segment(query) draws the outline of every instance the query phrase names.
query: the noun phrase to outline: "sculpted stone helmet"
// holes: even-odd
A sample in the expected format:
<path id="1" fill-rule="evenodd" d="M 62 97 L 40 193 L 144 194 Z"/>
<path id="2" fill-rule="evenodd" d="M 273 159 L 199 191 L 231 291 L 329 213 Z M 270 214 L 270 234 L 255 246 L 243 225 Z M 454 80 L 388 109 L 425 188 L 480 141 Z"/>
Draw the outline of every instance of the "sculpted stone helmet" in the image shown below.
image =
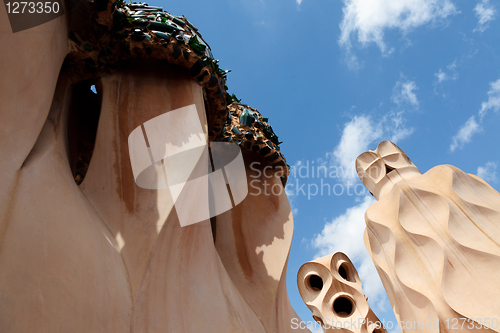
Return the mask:
<path id="1" fill-rule="evenodd" d="M 5 80 L 0 80 L 0 158 L 0 332 L 37 332 L 112 333 L 145 332 L 152 333 L 179 332 L 291 332 L 291 319 L 299 320 L 289 301 L 286 289 L 286 270 L 293 232 L 293 217 L 285 191 L 266 193 L 266 186 L 285 182 L 288 169 L 269 119 L 227 92 L 226 76 L 196 28 L 184 17 L 175 16 L 158 7 L 118 0 L 75 0 L 75 6 L 51 21 L 18 33 L 12 33 L 5 7 L 0 5 L 1 64 Z M 234 208 L 230 198 L 229 177 L 222 175 L 217 181 L 233 209 L 185 227 L 181 225 L 175 198 L 170 189 L 139 187 L 135 180 L 128 138 L 138 127 L 142 139 L 139 153 L 144 154 L 143 165 L 164 167 L 175 154 L 163 155 L 161 163 L 155 160 L 144 124 L 158 117 L 194 105 L 197 113 L 187 112 L 169 126 L 157 126 L 157 132 L 171 136 L 154 142 L 163 147 L 187 143 L 190 136 L 197 136 L 204 143 L 233 143 L 245 154 L 244 167 L 236 168 L 248 177 L 235 182 L 247 186 L 252 180 L 256 195 L 249 195 Z M 212 200 L 207 200 L 209 175 L 223 169 L 212 162 L 210 171 L 204 145 L 202 154 L 179 159 L 182 167 L 174 176 L 191 177 L 202 162 L 207 162 L 197 197 L 182 200 L 182 209 L 192 215 L 213 209 Z M 261 171 L 269 165 L 278 170 L 270 178 Z M 204 130 L 193 132 L 191 126 L 196 120 Z"/>
<path id="2" fill-rule="evenodd" d="M 411 161 L 404 151 L 403 151 L 395 144 L 389 141 L 384 141 L 380 143 L 375 151 L 369 151 L 362 154 L 356 159 L 356 170 L 361 180 L 373 196 L 378 199 L 397 182 L 404 178 L 409 179 L 421 175 L 420 171 Z"/>
<path id="3" fill-rule="evenodd" d="M 156 6 L 150 6 L 145 3 L 127 3 L 121 0 L 106 0 L 84 1 L 68 0 L 70 9 L 68 13 L 68 38 L 69 50 L 61 70 L 74 84 L 95 84 L 98 93 L 101 89 L 100 79 L 123 69 L 128 70 L 132 64 L 140 64 L 154 68 L 157 72 L 166 65 L 173 65 L 186 70 L 197 84 L 202 87 L 208 130 L 208 138 L 210 142 L 230 142 L 251 153 L 260 155 L 274 168 L 280 170 L 279 175 L 284 186 L 289 172 L 285 160 L 279 146 L 281 142 L 266 118 L 255 109 L 241 102 L 235 95 L 228 93 L 227 80 L 228 71 L 222 70 L 214 57 L 210 47 L 196 27 L 185 16 L 176 16 Z M 88 157 L 83 164 L 90 164 Z M 86 176 L 81 172 L 80 179 Z"/>

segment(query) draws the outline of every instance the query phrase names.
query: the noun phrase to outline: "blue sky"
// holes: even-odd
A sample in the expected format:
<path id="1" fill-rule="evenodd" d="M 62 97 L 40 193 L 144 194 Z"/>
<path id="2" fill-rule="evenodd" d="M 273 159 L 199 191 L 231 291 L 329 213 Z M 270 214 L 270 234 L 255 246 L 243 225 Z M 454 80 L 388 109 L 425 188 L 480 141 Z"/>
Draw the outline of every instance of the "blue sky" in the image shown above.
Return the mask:
<path id="1" fill-rule="evenodd" d="M 349 183 L 353 187 L 360 182 L 349 170 L 360 153 L 375 148 L 381 140 L 394 140 L 423 172 L 439 164 L 452 164 L 467 172 L 480 175 L 494 187 L 500 188 L 496 172 L 500 157 L 496 142 L 500 142 L 500 19 L 500 3 L 495 0 L 293 0 L 162 1 L 149 2 L 174 14 L 184 15 L 198 27 L 224 69 L 231 69 L 228 80 L 229 91 L 267 117 L 283 143 L 281 147 L 289 164 L 296 167 L 318 165 L 341 168 L 347 174 L 322 179 L 291 176 L 288 184 L 305 184 L 305 194 L 288 187 L 289 197 L 294 210 L 295 230 L 287 276 L 289 297 L 295 309 L 303 320 L 311 320 L 311 313 L 303 303 L 297 291 L 296 274 L 301 265 L 317 256 L 339 251 L 345 252 L 358 267 L 370 305 L 381 319 L 394 320 L 390 305 L 362 241 L 364 226 L 363 213 L 374 200 L 358 186 L 355 194 L 339 191 Z M 321 181 L 337 188 L 337 194 L 307 196 L 307 188 L 320 185 Z"/>

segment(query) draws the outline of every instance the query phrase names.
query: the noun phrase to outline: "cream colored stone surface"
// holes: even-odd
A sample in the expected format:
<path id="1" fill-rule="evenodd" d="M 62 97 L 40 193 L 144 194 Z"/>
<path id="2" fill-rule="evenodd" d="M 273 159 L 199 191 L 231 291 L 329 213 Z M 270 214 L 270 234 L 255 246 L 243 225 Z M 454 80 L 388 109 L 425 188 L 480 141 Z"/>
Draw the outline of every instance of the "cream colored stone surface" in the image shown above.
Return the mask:
<path id="1" fill-rule="evenodd" d="M 16 34 L 11 33 L 4 7 L 0 5 L 0 61 L 4 80 L 0 80 L 0 154 L 0 332 L 113 332 L 291 332 L 291 320 L 297 316 L 291 307 L 286 291 L 286 268 L 293 230 L 293 220 L 289 204 L 284 191 L 278 195 L 266 194 L 263 182 L 254 182 L 254 191 L 236 208 L 212 219 L 184 227 L 180 226 L 169 190 L 146 190 L 135 185 L 126 141 L 130 132 L 144 122 L 168 111 L 195 104 L 202 120 L 205 116 L 202 90 L 185 71 L 178 68 L 136 64 L 103 78 L 97 85 L 101 97 L 101 112 L 95 148 L 87 175 L 80 187 L 75 183 L 69 160 L 70 151 L 68 121 L 73 111 L 71 105 L 72 85 L 65 76 L 58 73 L 67 51 L 67 31 L 64 17 Z M 255 180 L 268 164 L 254 154 L 244 153 L 248 182 Z M 272 178 L 267 181 L 281 186 L 280 178 Z M 172 129 L 182 135 L 183 127 Z M 256 160 L 262 164 L 249 168 Z M 192 203 L 193 212 L 198 208 Z"/>
<path id="2" fill-rule="evenodd" d="M 378 200 L 366 212 L 365 219 L 367 227 L 364 236 L 365 244 L 377 268 L 398 320 L 423 323 L 423 328 L 405 328 L 404 332 L 422 331 L 429 332 L 474 332 L 499 331 L 500 305 L 500 194 L 479 177 L 465 173 L 456 167 L 445 165 L 435 167 L 422 175 L 400 148 L 387 140 L 379 144 L 377 150 L 359 155 L 356 164 L 360 178 Z M 482 326 L 486 321 L 491 329 Z"/>
<path id="3" fill-rule="evenodd" d="M 5 212 L 9 201 L 15 188 L 17 179 L 17 172 L 32 149 L 44 125 L 51 106 L 61 66 L 68 51 L 67 42 L 67 31 L 65 18 L 61 17 L 36 27 L 16 33 L 12 33 L 5 6 L 0 7 L 0 68 L 2 76 L 0 83 L 0 149 L 0 212 Z M 0 233 L 5 227 L 5 219 L 0 217 Z"/>
<path id="4" fill-rule="evenodd" d="M 385 333 L 385 330 L 367 303 L 367 299 L 362 290 L 362 284 L 354 265 L 344 253 L 338 252 L 333 254 L 313 260 L 302 265 L 298 272 L 297 283 L 301 297 L 313 314 L 313 319 L 322 326 L 324 332 L 342 332 Z"/>

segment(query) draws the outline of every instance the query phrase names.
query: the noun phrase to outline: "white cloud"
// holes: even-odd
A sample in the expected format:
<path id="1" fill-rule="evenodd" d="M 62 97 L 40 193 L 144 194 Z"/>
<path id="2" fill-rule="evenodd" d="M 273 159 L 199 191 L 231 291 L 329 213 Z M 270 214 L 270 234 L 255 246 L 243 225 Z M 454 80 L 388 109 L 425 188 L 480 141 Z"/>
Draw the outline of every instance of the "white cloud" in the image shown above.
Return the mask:
<path id="1" fill-rule="evenodd" d="M 418 89 L 415 82 L 407 80 L 403 75 L 400 80 L 396 84 L 393 90 L 392 98 L 393 102 L 399 105 L 408 104 L 417 107 L 419 103 L 415 91 Z"/>
<path id="2" fill-rule="evenodd" d="M 412 134 L 415 128 L 409 128 L 405 126 L 407 120 L 403 117 L 404 111 L 399 112 L 391 112 L 387 114 L 378 122 L 374 121 L 370 116 L 362 115 L 354 116 L 349 122 L 345 123 L 339 144 L 334 148 L 331 164 L 338 165 L 341 169 L 346 180 L 354 180 L 358 178 L 355 172 L 355 159 L 362 153 L 369 150 L 374 143 L 379 140 L 388 139 L 396 143 Z"/>
<path id="3" fill-rule="evenodd" d="M 488 182 L 496 182 L 497 178 L 496 173 L 497 167 L 497 163 L 495 162 L 489 162 L 484 166 L 482 166 L 478 167 L 477 172 L 477 176 Z"/>
<path id="4" fill-rule="evenodd" d="M 298 215 L 299 210 L 298 207 L 298 202 L 297 204 L 298 199 L 297 195 L 295 191 L 291 190 L 289 186 L 285 186 L 285 192 L 288 198 L 288 199 L 292 213 L 295 219 Z M 302 162 L 298 161 L 295 165 L 292 166 L 292 168 L 297 168 L 301 166 Z M 287 185 L 291 183 L 293 175 L 291 174 L 290 174 Z"/>
<path id="5" fill-rule="evenodd" d="M 366 250 L 363 241 L 363 234 L 365 227 L 364 215 L 369 206 L 373 204 L 376 200 L 370 196 L 365 196 L 359 204 L 349 208 L 341 215 L 335 218 L 331 222 L 326 223 L 321 233 L 314 238 L 313 245 L 318 251 L 316 255 L 318 257 L 327 255 L 339 251 L 343 251 L 352 260 L 356 260 L 365 257 Z"/>
<path id="6" fill-rule="evenodd" d="M 436 78 L 437 76 L 438 82 L 439 83 L 443 82 L 447 80 L 448 80 L 448 75 L 446 73 L 442 72 L 441 68 L 438 73 L 435 73 Z"/>
<path id="7" fill-rule="evenodd" d="M 414 132 L 414 128 L 406 126 L 407 121 L 404 116 L 405 110 L 397 111 L 392 110 L 386 114 L 378 117 L 379 120 L 374 120 L 371 116 L 362 114 L 353 116 L 350 120 L 343 125 L 340 141 L 335 147 L 332 152 L 328 152 L 324 158 L 318 158 L 315 162 L 316 166 L 323 165 L 330 167 L 336 167 L 343 181 L 357 181 L 358 177 L 355 170 L 355 161 L 358 156 L 364 152 L 376 148 L 377 141 L 389 140 L 395 143 L 408 137 Z M 400 86 L 397 101 L 401 103 L 405 102 L 413 106 L 418 104 L 418 100 L 414 92 L 417 88 L 414 82 L 401 79 L 396 85 L 396 87 Z M 303 162 L 298 160 L 291 168 L 297 171 Z M 356 108 L 352 106 L 351 111 Z"/>
<path id="8" fill-rule="evenodd" d="M 472 49 L 467 54 L 463 54 L 461 57 L 457 58 L 444 69 L 440 68 L 438 72 L 433 75 L 437 78 L 436 79 L 433 84 L 434 86 L 434 92 L 437 96 L 438 94 L 439 83 L 440 84 L 446 81 L 456 81 L 459 77 L 458 68 L 462 66 L 466 62 L 472 59 L 478 53 L 478 49 Z M 443 97 L 446 97 L 446 94 L 442 93 Z"/>
<path id="9" fill-rule="evenodd" d="M 441 83 L 450 80 L 457 80 L 458 78 L 458 74 L 456 70 L 457 66 L 457 60 L 454 61 L 454 62 L 450 64 L 446 67 L 447 71 L 445 72 L 444 73 L 442 69 L 439 69 L 439 72 L 434 74 L 437 79 L 437 83 Z"/>
<path id="10" fill-rule="evenodd" d="M 491 88 L 489 92 L 488 93 L 488 100 L 487 102 L 483 102 L 481 106 L 481 110 L 479 112 L 480 119 L 482 120 L 488 110 L 492 109 L 496 112 L 498 112 L 500 108 L 500 79 L 497 80 L 497 81 L 490 83 Z"/>
<path id="11" fill-rule="evenodd" d="M 482 102 L 481 107 L 478 113 L 479 119 L 479 124 L 475 121 L 475 116 L 471 116 L 463 126 L 459 130 L 457 134 L 452 138 L 452 142 L 450 146 L 450 151 L 453 152 L 458 147 L 462 148 L 463 144 L 470 142 L 474 134 L 480 132 L 482 129 L 480 125 L 489 110 L 493 110 L 497 113 L 500 109 L 500 78 L 498 80 L 490 83 L 490 89 L 487 94 L 488 94 L 488 101 Z"/>
<path id="12" fill-rule="evenodd" d="M 413 29 L 425 24 L 445 19 L 449 16 L 457 13 L 455 6 L 450 0 L 344 0 L 343 18 L 340 24 L 341 34 L 339 40 L 339 45 L 345 48 L 349 59 L 357 63 L 356 57 L 351 52 L 352 45 L 350 40 L 354 37 L 363 46 L 372 43 L 376 43 L 385 56 L 393 52 L 393 48 L 388 48 L 384 41 L 384 32 L 389 29 L 396 29 L 405 34 Z"/>
<path id="13" fill-rule="evenodd" d="M 335 148 L 333 154 L 335 161 L 344 170 L 350 170 L 354 168 L 355 164 L 355 159 L 362 153 L 368 150 L 370 144 L 382 136 L 383 132 L 382 128 L 373 122 L 369 116 L 360 115 L 362 116 L 354 116 L 352 120 L 345 124 L 339 144 Z M 354 173 L 344 172 L 351 177 L 356 177 Z"/>
<path id="14" fill-rule="evenodd" d="M 457 134 L 452 138 L 452 142 L 450 146 L 450 151 L 452 152 L 456 150 L 456 148 L 462 148 L 464 144 L 470 142 L 474 134 L 481 131 L 481 126 L 475 121 L 475 116 L 471 116 L 467 121 L 459 130 Z"/>
<path id="15" fill-rule="evenodd" d="M 404 112 L 402 111 L 396 113 L 391 113 L 384 117 L 382 123 L 385 124 L 385 131 L 390 137 L 390 141 L 396 143 L 401 140 L 409 136 L 414 132 L 414 128 L 409 128 L 405 126 L 406 120 L 403 116 Z"/>
<path id="16" fill-rule="evenodd" d="M 296 0 L 296 2 L 298 5 L 302 5 L 301 4 L 303 0 Z"/>
<path id="17" fill-rule="evenodd" d="M 377 122 L 373 120 L 370 116 L 362 115 L 355 116 L 347 123 L 344 126 L 339 144 L 335 148 L 333 152 L 333 159 L 332 163 L 340 166 L 344 170 L 344 174 L 348 179 L 357 178 L 356 172 L 347 172 L 355 169 L 355 159 L 362 153 L 369 150 L 370 146 L 375 141 L 383 139 L 388 139 L 395 143 L 409 136 L 413 133 L 414 129 L 406 127 L 406 120 L 403 116 L 405 111 L 391 111 L 384 116 Z M 419 102 L 415 93 L 417 89 L 415 82 L 407 80 L 402 74 L 400 79 L 396 84 L 393 90 L 392 101 L 400 107 L 405 105 L 409 105 L 413 107 L 418 107 Z"/>
<path id="18" fill-rule="evenodd" d="M 487 0 L 483 0 L 477 4 L 474 9 L 476 15 L 478 19 L 478 23 L 476 28 L 472 31 L 474 32 L 478 31 L 482 32 L 486 30 L 489 26 L 488 22 L 489 22 L 495 19 L 496 11 L 493 5 Z"/>
<path id="19" fill-rule="evenodd" d="M 320 257 L 340 251 L 346 254 L 355 265 L 363 283 L 363 291 L 369 297 L 371 305 L 375 304 L 379 309 L 383 311 L 385 307 L 384 289 L 374 265 L 364 245 L 363 236 L 365 225 L 364 215 L 369 206 L 376 201 L 370 196 L 366 196 L 356 205 L 347 209 L 343 214 L 335 218 L 331 222 L 326 223 L 320 234 L 316 235 L 312 242 L 313 247 L 317 249 L 316 257 Z"/>

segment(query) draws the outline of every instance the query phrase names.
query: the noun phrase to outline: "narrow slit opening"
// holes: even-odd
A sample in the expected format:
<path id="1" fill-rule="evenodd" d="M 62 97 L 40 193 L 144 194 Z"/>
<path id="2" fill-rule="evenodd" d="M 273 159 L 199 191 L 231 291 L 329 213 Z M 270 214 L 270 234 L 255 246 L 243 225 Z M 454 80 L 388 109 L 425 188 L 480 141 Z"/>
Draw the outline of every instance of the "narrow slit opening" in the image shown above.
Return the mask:
<path id="1" fill-rule="evenodd" d="M 86 80 L 75 84 L 72 90 L 71 108 L 68 120 L 68 138 L 69 158 L 71 170 L 77 186 L 82 183 L 86 175 L 93 154 L 101 109 L 99 92 L 93 80 Z"/>
<path id="2" fill-rule="evenodd" d="M 325 326 L 323 320 L 319 317 L 314 315 L 312 316 L 315 321 L 320 325 L 321 325 L 321 327 Z"/>
<path id="3" fill-rule="evenodd" d="M 392 171 L 396 169 L 389 166 L 387 164 L 385 165 L 386 169 L 386 174 L 388 174 Z"/>

